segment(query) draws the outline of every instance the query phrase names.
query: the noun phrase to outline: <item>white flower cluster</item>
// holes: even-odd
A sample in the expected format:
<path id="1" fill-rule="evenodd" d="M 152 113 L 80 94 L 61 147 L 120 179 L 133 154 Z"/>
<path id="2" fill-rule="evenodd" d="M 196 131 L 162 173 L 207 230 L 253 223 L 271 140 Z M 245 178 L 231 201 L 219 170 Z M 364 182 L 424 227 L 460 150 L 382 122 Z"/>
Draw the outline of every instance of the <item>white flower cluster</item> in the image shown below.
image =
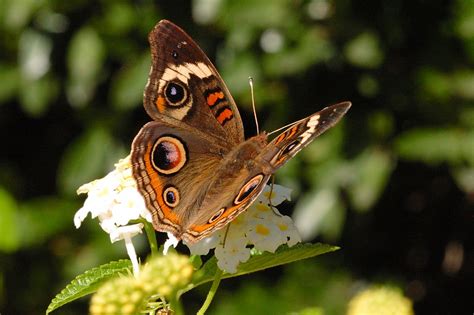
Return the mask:
<path id="1" fill-rule="evenodd" d="M 290 190 L 278 185 L 264 187 L 264 191 L 250 207 L 229 225 L 195 244 L 187 244 L 192 254 L 204 255 L 214 248 L 219 268 L 230 273 L 235 273 L 240 262 L 246 262 L 250 257 L 251 246 L 257 250 L 273 252 L 282 244 L 292 246 L 301 241 L 300 237 L 290 217 L 281 215 L 274 206 L 290 199 Z M 102 229 L 110 235 L 111 241 L 125 240 L 128 253 L 134 267 L 134 273 L 138 276 L 138 260 L 130 238 L 142 232 L 143 223 L 128 225 L 129 221 L 143 218 L 152 223 L 151 213 L 146 209 L 144 199 L 138 190 L 132 174 L 130 158 L 128 157 L 119 161 L 115 166 L 116 168 L 105 177 L 81 186 L 78 190 L 78 194 L 87 193 L 88 195 L 83 207 L 77 211 L 74 217 L 75 225 L 77 229 L 90 212 L 93 218 L 98 218 Z M 169 239 L 165 245 L 165 251 L 170 246 L 176 246 L 178 240 L 168 233 Z"/>
<path id="2" fill-rule="evenodd" d="M 122 239 L 125 241 L 127 250 L 133 265 L 135 276 L 139 273 L 138 260 L 131 239 L 134 236 L 142 232 L 143 227 L 143 223 L 128 225 L 129 221 L 143 218 L 152 223 L 152 218 L 151 214 L 147 209 L 143 198 L 137 189 L 136 183 L 132 175 L 130 157 L 128 156 L 117 163 L 114 170 L 104 177 L 81 186 L 77 191 L 78 194 L 88 193 L 88 195 L 82 208 L 77 211 L 74 217 L 74 224 L 78 229 L 89 213 L 91 213 L 92 218 L 98 218 L 101 228 L 109 234 L 112 243 Z"/>

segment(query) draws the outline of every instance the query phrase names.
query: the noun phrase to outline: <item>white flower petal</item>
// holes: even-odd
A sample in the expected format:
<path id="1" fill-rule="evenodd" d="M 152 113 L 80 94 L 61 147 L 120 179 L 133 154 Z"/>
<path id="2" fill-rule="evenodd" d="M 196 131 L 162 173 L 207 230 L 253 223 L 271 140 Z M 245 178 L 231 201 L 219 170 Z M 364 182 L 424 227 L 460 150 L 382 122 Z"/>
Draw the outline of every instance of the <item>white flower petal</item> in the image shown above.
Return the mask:
<path id="1" fill-rule="evenodd" d="M 190 253 L 193 255 L 206 255 L 209 253 L 210 249 L 215 248 L 218 244 L 220 240 L 218 233 L 214 233 L 214 234 L 199 241 L 193 244 L 189 244 L 185 243 L 188 248 L 190 249 Z"/>
<path id="2" fill-rule="evenodd" d="M 166 255 L 170 247 L 173 246 L 175 249 L 179 242 L 179 240 L 171 233 L 167 232 L 168 238 L 165 242 L 164 245 L 163 254 Z"/>
<path id="3" fill-rule="evenodd" d="M 110 233 L 110 238 L 112 243 L 121 240 L 129 238 L 131 238 L 136 235 L 142 233 L 143 226 L 142 222 L 137 224 L 129 225 L 127 226 L 117 227 L 112 231 Z"/>
<path id="4" fill-rule="evenodd" d="M 275 185 L 267 185 L 264 189 L 262 193 L 256 200 L 267 204 L 271 204 L 275 206 L 280 204 L 284 201 L 287 200 L 291 200 L 291 189 L 287 188 L 283 186 L 274 184 Z"/>
<path id="5" fill-rule="evenodd" d="M 85 219 L 90 211 L 87 208 L 83 207 L 82 207 L 75 213 L 74 218 L 74 224 L 77 230 L 81 225 L 82 223 Z"/>

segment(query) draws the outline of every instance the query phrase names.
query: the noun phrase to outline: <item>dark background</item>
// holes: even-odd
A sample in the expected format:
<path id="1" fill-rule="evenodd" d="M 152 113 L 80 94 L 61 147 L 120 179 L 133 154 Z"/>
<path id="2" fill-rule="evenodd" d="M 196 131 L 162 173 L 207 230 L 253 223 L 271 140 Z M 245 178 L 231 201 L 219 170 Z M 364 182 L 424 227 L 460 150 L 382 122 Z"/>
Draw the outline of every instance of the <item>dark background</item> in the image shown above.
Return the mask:
<path id="1" fill-rule="evenodd" d="M 320 241 L 341 246 L 339 252 L 223 282 L 210 312 L 214 314 L 296 314 L 307 307 L 318 307 L 326 314 L 345 314 L 348 302 L 356 293 L 374 285 L 396 288 L 414 303 L 415 314 L 473 314 L 473 293 L 474 115 L 474 6 L 473 0 L 311 1 L 99 1 L 23 1 L 7 0 L 0 3 L 0 236 L 0 314 L 43 314 L 50 300 L 72 279 L 89 268 L 126 256 L 123 244 L 110 245 L 108 236 L 99 229 L 97 222 L 89 219 L 76 231 L 71 218 L 84 200 L 74 192 L 82 184 L 105 175 L 118 159 L 128 154 L 133 137 L 148 119 L 141 104 L 150 62 L 147 34 L 158 20 L 166 17 L 185 29 L 214 61 L 238 103 L 249 137 L 255 132 L 250 105 L 249 75 L 254 78 L 257 110 L 263 129 L 270 131 L 312 113 L 329 104 L 349 99 L 354 105 L 339 125 L 328 132 L 277 173 L 275 181 L 293 189 L 293 201 L 284 205 L 280 211 L 293 215 L 305 241 Z M 186 294 L 183 302 L 189 313 L 195 312 L 204 299 L 207 287 Z M 87 311 L 87 298 L 62 307 L 57 314 L 83 314 Z M 144 258 L 149 250 L 144 239 L 134 240 Z"/>

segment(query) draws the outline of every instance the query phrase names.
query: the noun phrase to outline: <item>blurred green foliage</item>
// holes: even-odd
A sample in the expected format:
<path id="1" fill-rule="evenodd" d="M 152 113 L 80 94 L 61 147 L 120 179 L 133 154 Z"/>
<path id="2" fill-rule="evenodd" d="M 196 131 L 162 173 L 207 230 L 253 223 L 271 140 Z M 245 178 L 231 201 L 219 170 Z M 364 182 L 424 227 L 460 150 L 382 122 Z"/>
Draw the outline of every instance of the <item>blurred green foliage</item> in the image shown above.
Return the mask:
<path id="1" fill-rule="evenodd" d="M 71 220 L 82 199 L 74 195 L 79 185 L 105 175 L 119 158 L 127 155 L 132 139 L 147 118 L 141 104 L 150 64 L 147 34 L 159 19 L 168 18 L 188 31 L 215 62 L 240 107 L 249 136 L 254 134 L 247 77 L 253 76 L 258 111 L 265 130 L 273 130 L 340 100 L 352 100 L 353 107 L 343 121 L 278 172 L 276 181 L 294 189 L 295 218 L 305 239 L 317 238 L 343 246 L 342 254 L 336 254 L 333 261 L 316 267 L 303 262 L 283 270 L 271 271 L 260 276 L 232 280 L 216 300 L 215 313 L 272 313 L 342 314 L 359 281 L 396 280 L 414 302 L 418 315 L 446 307 L 432 287 L 443 286 L 449 292 L 463 289 L 472 275 L 462 261 L 456 272 L 433 278 L 433 270 L 444 270 L 445 244 L 455 241 L 467 247 L 472 224 L 474 184 L 474 4 L 473 0 L 393 1 L 298 0 L 258 1 L 203 0 L 163 2 L 151 1 L 110 1 L 0 0 L 0 132 L 3 146 L 0 160 L 0 314 L 36 314 L 44 311 L 51 297 L 77 274 L 125 254 L 121 245 L 112 245 L 94 221 L 76 231 Z M 86 303 L 69 306 L 64 314 L 81 314 L 86 309 Z M 203 296 L 190 295 L 189 308 L 193 311 Z M 394 215 L 398 224 L 395 235 L 386 235 Z M 453 309 L 466 310 L 460 293 Z M 393 257 L 402 257 L 395 267 Z M 365 238 L 364 234 L 384 237 Z"/>

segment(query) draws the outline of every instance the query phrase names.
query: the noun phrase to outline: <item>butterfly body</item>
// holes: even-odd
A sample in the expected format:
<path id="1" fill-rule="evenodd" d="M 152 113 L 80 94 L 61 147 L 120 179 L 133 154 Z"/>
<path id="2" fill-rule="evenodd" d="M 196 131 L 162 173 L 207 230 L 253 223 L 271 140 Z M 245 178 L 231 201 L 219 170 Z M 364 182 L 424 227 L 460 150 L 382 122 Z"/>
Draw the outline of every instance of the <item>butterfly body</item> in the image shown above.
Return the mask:
<path id="1" fill-rule="evenodd" d="M 149 79 L 144 94 L 144 105 L 147 113 L 154 119 L 143 127 L 133 141 L 131 157 L 134 177 L 152 215 L 154 228 L 159 231 L 169 232 L 189 243 L 194 243 L 226 225 L 246 209 L 258 196 L 273 173 L 316 137 L 336 123 L 351 106 L 348 102 L 336 104 L 295 123 L 271 141 L 265 132 L 245 140 L 240 115 L 233 99 L 216 69 L 201 50 L 187 34 L 171 22 L 164 20 L 158 23 L 149 35 L 152 55 L 152 65 Z"/>

